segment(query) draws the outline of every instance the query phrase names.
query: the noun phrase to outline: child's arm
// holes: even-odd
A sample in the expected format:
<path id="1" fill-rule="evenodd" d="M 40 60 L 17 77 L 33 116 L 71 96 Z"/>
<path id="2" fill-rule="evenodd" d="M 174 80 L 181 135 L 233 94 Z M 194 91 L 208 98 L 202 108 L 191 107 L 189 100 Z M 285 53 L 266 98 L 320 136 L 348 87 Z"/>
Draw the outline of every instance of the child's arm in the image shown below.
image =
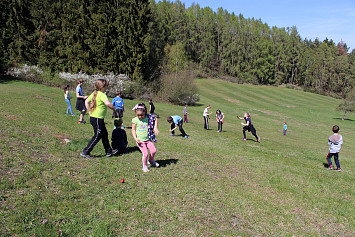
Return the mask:
<path id="1" fill-rule="evenodd" d="M 125 111 L 124 105 L 123 104 L 122 107 L 124 113 Z"/>
<path id="2" fill-rule="evenodd" d="M 171 132 L 172 131 L 173 131 L 178 128 L 178 124 L 177 126 L 176 124 L 174 129 L 167 130 Z"/>
<path id="3" fill-rule="evenodd" d="M 136 133 L 136 124 L 132 123 L 132 127 L 131 132 L 132 130 L 132 135 L 134 139 L 136 142 L 137 143 L 139 144 L 140 142 L 141 141 L 137 138 Z"/>
<path id="4" fill-rule="evenodd" d="M 79 93 L 80 92 L 76 92 L 76 97 L 79 98 L 86 99 L 89 97 L 87 96 L 80 96 Z"/>
<path id="5" fill-rule="evenodd" d="M 116 109 L 113 105 L 109 100 L 105 100 L 104 102 L 107 107 L 108 107 L 115 112 L 117 116 L 119 116 L 116 110 Z"/>
<path id="6" fill-rule="evenodd" d="M 245 119 L 243 118 L 242 118 L 237 115 L 237 118 L 241 120 Z"/>
<path id="7" fill-rule="evenodd" d="M 249 126 L 249 122 L 248 120 L 246 124 L 242 122 L 240 123 L 244 126 Z"/>
<path id="8" fill-rule="evenodd" d="M 85 106 L 87 111 L 89 111 L 90 103 L 91 101 L 87 99 L 85 101 Z"/>

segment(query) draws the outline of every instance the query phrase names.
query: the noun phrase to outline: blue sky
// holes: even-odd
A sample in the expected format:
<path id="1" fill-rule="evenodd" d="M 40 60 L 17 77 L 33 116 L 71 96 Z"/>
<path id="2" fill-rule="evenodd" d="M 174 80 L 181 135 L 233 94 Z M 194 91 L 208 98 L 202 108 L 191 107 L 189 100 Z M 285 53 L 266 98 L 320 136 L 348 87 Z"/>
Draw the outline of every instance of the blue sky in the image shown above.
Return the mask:
<path id="1" fill-rule="evenodd" d="M 266 0 L 180 0 L 186 8 L 190 7 L 192 3 L 197 3 L 202 7 L 211 7 L 215 12 L 220 7 L 230 12 L 234 12 L 237 16 L 240 12 L 245 18 L 251 18 L 260 19 L 271 27 L 276 26 L 280 28 L 296 26 L 301 37 L 314 40 L 316 38 L 322 41 L 326 38 L 332 39 L 336 44 L 342 40 L 351 48 L 349 52 L 355 48 L 355 0 Z"/>

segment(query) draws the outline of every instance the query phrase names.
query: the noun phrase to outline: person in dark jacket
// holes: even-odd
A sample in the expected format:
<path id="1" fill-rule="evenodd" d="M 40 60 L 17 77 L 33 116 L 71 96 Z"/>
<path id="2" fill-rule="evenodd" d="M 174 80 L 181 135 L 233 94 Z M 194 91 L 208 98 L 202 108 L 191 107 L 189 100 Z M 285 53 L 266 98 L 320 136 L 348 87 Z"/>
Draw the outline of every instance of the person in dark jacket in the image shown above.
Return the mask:
<path id="1" fill-rule="evenodd" d="M 126 153 L 127 151 L 127 143 L 128 145 L 127 137 L 126 133 L 124 129 L 122 129 L 122 125 L 123 123 L 122 119 L 117 119 L 119 120 L 114 120 L 114 124 L 115 128 L 112 132 L 112 134 L 111 138 L 112 142 L 111 144 L 113 149 L 117 149 L 118 151 L 118 153 Z"/>

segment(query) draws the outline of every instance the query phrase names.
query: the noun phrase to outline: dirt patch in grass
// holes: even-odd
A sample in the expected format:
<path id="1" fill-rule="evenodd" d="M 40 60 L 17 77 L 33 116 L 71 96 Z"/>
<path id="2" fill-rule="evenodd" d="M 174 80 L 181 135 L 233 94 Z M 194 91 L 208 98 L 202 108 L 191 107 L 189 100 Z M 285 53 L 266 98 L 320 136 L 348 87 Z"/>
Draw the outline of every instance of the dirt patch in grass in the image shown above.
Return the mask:
<path id="1" fill-rule="evenodd" d="M 240 101 L 236 99 L 232 99 L 229 98 L 225 99 L 229 102 L 238 104 L 239 106 L 240 102 Z"/>
<path id="2" fill-rule="evenodd" d="M 289 108 L 294 108 L 298 106 L 290 105 L 280 105 L 278 106 Z"/>
<path id="3" fill-rule="evenodd" d="M 51 99 L 51 98 L 38 95 L 36 95 L 35 98 L 40 99 L 46 100 L 49 101 L 53 101 L 53 99 Z"/>
<path id="4" fill-rule="evenodd" d="M 73 139 L 70 138 L 70 136 L 62 134 L 53 134 L 52 136 L 59 140 L 60 142 L 65 144 L 69 142 L 69 141 Z"/>

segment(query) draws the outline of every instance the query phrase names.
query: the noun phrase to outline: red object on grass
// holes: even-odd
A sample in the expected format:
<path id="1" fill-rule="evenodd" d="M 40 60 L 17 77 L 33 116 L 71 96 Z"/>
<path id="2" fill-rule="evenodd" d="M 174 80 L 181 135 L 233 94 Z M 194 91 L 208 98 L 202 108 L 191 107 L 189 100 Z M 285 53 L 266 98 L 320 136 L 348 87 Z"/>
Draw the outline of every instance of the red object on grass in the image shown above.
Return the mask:
<path id="1" fill-rule="evenodd" d="M 121 183 L 124 183 L 124 179 L 121 179 Z"/>

